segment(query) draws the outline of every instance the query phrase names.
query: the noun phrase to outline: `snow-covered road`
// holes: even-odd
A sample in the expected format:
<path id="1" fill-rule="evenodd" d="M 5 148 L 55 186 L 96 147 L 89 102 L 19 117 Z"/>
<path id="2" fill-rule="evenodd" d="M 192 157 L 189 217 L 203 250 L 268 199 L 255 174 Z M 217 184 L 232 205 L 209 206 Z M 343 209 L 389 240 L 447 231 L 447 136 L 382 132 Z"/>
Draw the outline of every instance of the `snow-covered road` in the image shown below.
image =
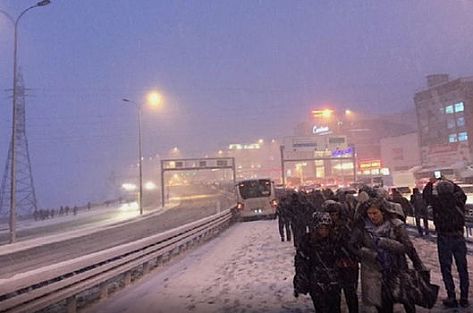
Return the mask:
<path id="1" fill-rule="evenodd" d="M 244 312 L 252 313 L 314 312 L 309 296 L 292 297 L 292 286 L 294 249 L 291 242 L 279 242 L 276 221 L 258 221 L 235 225 L 215 239 L 168 266 L 157 270 L 133 285 L 114 294 L 106 301 L 92 306 L 86 309 L 86 313 L 143 313 L 147 312 L 164 313 Z M 446 296 L 439 271 L 435 243 L 415 238 L 413 240 L 423 260 L 432 270 L 432 281 L 441 286 L 439 300 Z M 439 302 L 430 312 L 446 312 Z M 403 312 L 402 306 L 396 306 L 396 312 Z M 429 310 L 418 308 L 418 312 L 429 312 Z M 473 258 L 469 255 L 469 265 L 473 264 Z M 342 312 L 346 312 L 345 304 L 342 304 Z M 473 312 L 471 308 L 459 312 Z M 470 275 L 471 286 L 473 284 L 473 275 Z"/>

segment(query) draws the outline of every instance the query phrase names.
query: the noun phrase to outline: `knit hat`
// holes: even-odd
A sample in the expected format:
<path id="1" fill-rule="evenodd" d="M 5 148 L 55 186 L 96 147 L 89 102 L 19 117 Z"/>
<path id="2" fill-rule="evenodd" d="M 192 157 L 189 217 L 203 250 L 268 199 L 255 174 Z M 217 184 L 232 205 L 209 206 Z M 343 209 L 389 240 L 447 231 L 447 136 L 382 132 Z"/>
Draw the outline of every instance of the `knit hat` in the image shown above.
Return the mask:
<path id="1" fill-rule="evenodd" d="M 313 215 L 313 225 L 315 229 L 317 229 L 321 226 L 324 225 L 328 226 L 332 226 L 332 220 L 329 213 L 325 212 L 314 212 Z"/>

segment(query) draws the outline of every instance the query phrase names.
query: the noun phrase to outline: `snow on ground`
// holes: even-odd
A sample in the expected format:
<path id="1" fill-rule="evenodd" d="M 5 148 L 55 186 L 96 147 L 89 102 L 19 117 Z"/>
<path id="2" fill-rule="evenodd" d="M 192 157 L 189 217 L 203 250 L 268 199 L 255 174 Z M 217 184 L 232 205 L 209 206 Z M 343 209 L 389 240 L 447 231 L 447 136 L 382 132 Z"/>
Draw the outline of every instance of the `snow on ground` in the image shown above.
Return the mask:
<path id="1" fill-rule="evenodd" d="M 25 240 L 21 239 L 12 244 L 4 245 L 0 245 L 0 255 L 8 254 L 19 251 L 30 249 L 30 248 L 79 237 L 83 236 L 108 228 L 112 228 L 123 223 L 132 222 L 138 218 L 142 218 L 139 214 L 138 207 L 136 203 L 118 205 L 99 211 L 86 211 L 76 216 L 70 215 L 39 221 L 28 222 L 33 224 L 31 225 L 26 223 L 19 226 L 17 230 L 24 229 L 56 225 L 60 225 L 68 220 L 76 220 L 78 225 L 70 230 L 61 230 L 61 236 L 57 236 L 57 233 L 52 233 Z M 145 211 L 142 217 L 157 215 L 161 214 L 179 205 L 179 203 L 169 203 L 166 207 L 153 210 Z M 89 220 L 81 223 L 81 220 L 92 217 L 97 214 L 104 214 L 110 213 L 111 215 L 102 220 L 94 221 Z"/>
<path id="2" fill-rule="evenodd" d="M 280 242 L 276 221 L 259 221 L 235 225 L 215 239 L 196 249 L 180 260 L 149 275 L 133 285 L 114 294 L 108 300 L 85 309 L 87 313 L 143 313 L 147 312 L 162 313 L 179 313 L 184 312 L 195 313 L 228 312 L 253 313 L 314 312 L 310 298 L 304 295 L 294 298 L 292 288 L 294 248 L 291 242 Z M 438 266 L 436 247 L 434 243 L 418 238 L 412 239 L 426 265 L 432 269 L 432 282 L 441 285 L 438 304 L 431 311 L 418 307 L 417 312 L 447 312 L 440 303 L 445 294 Z M 394 312 L 404 312 L 401 306 L 397 305 Z M 473 312 L 473 306 L 468 310 L 458 310 L 462 312 Z M 469 265 L 473 264 L 473 257 L 469 256 Z M 473 286 L 473 275 L 470 275 L 470 285 Z M 348 311 L 342 302 L 342 312 Z"/>
<path id="3" fill-rule="evenodd" d="M 64 214 L 60 216 L 57 212 L 53 218 L 49 218 L 42 220 L 34 220 L 33 218 L 23 219 L 18 220 L 16 226 L 17 230 L 21 230 L 47 226 L 63 223 L 69 221 L 75 221 L 99 214 L 102 214 L 116 211 L 121 205 L 111 205 L 107 206 L 94 207 L 93 209 L 87 210 L 83 209 L 79 210 L 77 215 L 74 215 L 71 209 L 68 215 Z M 0 224 L 0 232 L 9 232 L 9 225 L 7 220 L 3 220 Z"/>

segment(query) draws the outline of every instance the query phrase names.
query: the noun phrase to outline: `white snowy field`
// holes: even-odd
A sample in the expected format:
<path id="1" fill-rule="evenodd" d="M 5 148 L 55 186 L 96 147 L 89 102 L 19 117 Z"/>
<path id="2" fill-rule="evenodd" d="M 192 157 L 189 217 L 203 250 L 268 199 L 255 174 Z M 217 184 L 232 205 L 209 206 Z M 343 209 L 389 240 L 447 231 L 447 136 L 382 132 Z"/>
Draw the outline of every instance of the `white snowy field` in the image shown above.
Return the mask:
<path id="1" fill-rule="evenodd" d="M 180 313 L 229 312 L 254 313 L 313 312 L 312 302 L 308 296 L 301 295 L 298 299 L 293 296 L 292 280 L 294 273 L 293 263 L 294 249 L 292 242 L 280 242 L 277 230 L 277 220 L 236 224 L 218 237 L 166 267 L 157 270 L 130 286 L 115 293 L 107 300 L 89 307 L 84 312 L 91 313 L 99 312 L 104 313 Z M 437 254 L 435 244 L 415 237 L 413 240 L 425 264 L 432 269 L 432 281 L 441 286 L 438 304 L 431 310 L 418 308 L 417 312 L 446 312 L 440 302 L 445 293 L 438 267 Z M 396 312 L 404 312 L 401 306 L 397 305 Z M 473 312 L 472 307 L 458 312 Z M 342 312 L 347 312 L 345 305 L 342 302 Z M 469 256 L 469 264 L 473 264 L 473 257 Z M 470 285 L 473 285 L 473 275 L 470 275 Z M 456 269 L 453 274 L 456 278 Z"/>

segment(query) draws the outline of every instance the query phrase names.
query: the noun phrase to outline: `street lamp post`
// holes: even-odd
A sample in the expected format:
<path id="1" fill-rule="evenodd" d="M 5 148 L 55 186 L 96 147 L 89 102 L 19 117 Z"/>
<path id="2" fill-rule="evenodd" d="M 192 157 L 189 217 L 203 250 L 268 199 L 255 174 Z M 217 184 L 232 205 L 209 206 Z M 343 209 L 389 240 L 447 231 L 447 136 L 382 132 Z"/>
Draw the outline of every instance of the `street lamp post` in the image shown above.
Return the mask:
<path id="1" fill-rule="evenodd" d="M 138 137 L 139 170 L 139 196 L 138 196 L 140 215 L 144 214 L 143 213 L 143 207 L 142 203 L 143 193 L 143 181 L 142 183 L 143 178 L 142 171 L 142 130 L 141 132 L 142 124 L 142 105 L 138 103 L 127 98 L 123 98 L 122 101 L 135 104 L 137 108 L 138 112 Z M 152 92 L 148 94 L 147 99 L 148 103 L 153 106 L 158 106 L 161 102 L 162 98 L 160 94 L 156 92 Z"/>
<path id="2" fill-rule="evenodd" d="M 143 193 L 142 172 L 142 143 L 141 124 L 141 120 L 142 112 L 141 105 L 129 99 L 123 97 L 122 101 L 132 103 L 136 105 L 138 112 L 138 141 L 139 169 L 139 193 L 138 198 L 140 215 L 144 214 L 143 213 L 142 198 Z"/>
<path id="3" fill-rule="evenodd" d="M 38 2 L 34 5 L 27 8 L 20 13 L 16 19 L 10 16 L 6 11 L 0 10 L 0 12 L 10 20 L 14 27 L 14 40 L 13 63 L 13 85 L 12 108 L 12 124 L 11 147 L 11 182 L 10 205 L 10 218 L 9 222 L 10 234 L 10 243 L 14 243 L 16 240 L 16 148 L 16 132 L 17 134 L 16 126 L 16 112 L 17 108 L 16 104 L 17 88 L 17 72 L 18 28 L 19 22 L 26 12 L 34 8 L 49 5 L 51 0 L 43 0 Z"/>

